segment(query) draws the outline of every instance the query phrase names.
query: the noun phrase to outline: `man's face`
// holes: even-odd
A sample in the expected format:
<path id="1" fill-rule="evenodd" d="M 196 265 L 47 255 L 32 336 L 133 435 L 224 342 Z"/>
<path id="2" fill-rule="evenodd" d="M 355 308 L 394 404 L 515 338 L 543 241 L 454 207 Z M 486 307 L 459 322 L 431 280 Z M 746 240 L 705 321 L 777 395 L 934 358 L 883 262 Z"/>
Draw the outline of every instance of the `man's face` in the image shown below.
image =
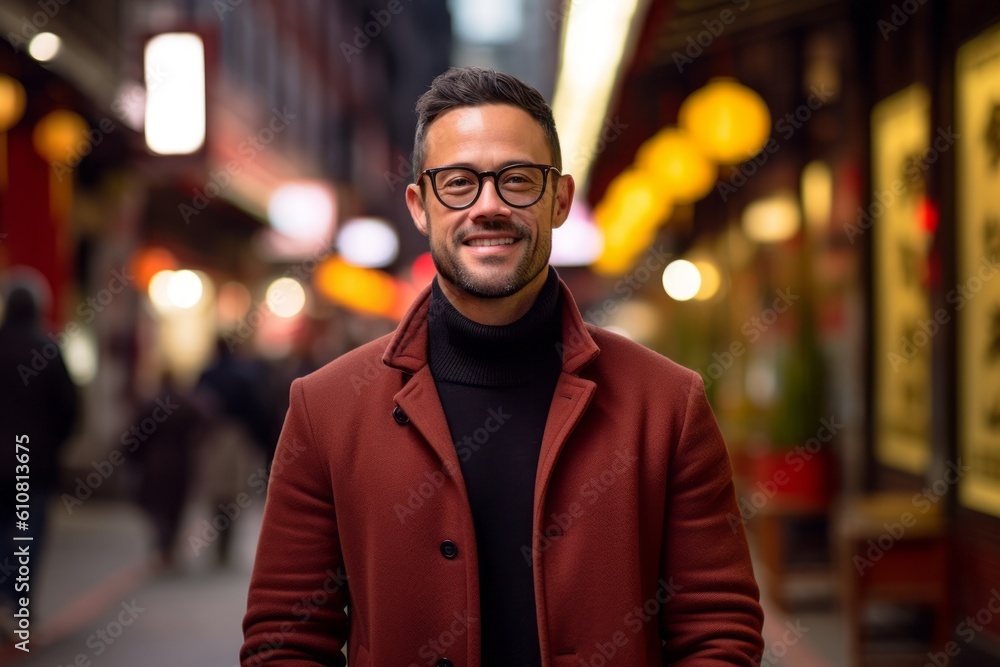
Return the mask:
<path id="1" fill-rule="evenodd" d="M 435 197 L 429 176 L 422 177 L 423 192 L 417 185 L 410 185 L 406 193 L 407 203 L 417 228 L 430 239 L 431 254 L 440 277 L 472 296 L 487 298 L 505 297 L 517 293 L 534 279 L 547 267 L 550 254 L 552 229 L 561 225 L 568 215 L 573 191 L 572 178 L 552 171 L 547 175 L 545 194 L 539 202 L 528 208 L 511 207 L 500 199 L 493 178 L 485 178 L 480 196 L 471 207 L 461 210 L 448 209 Z M 445 166 L 464 166 L 478 171 L 496 171 L 508 165 L 518 163 L 551 164 L 551 156 L 541 125 L 526 112 L 509 104 L 455 108 L 438 117 L 428 128 L 424 169 Z M 514 242 L 495 245 L 481 245 L 485 239 L 509 239 Z"/>

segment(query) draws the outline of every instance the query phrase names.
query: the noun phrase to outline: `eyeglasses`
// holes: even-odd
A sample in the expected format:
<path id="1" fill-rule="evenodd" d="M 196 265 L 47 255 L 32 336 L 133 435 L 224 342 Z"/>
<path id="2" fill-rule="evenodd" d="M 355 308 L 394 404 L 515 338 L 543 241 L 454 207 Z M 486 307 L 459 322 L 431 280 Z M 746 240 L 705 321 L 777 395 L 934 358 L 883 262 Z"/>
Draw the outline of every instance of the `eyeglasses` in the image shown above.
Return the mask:
<path id="1" fill-rule="evenodd" d="M 561 171 L 553 166 L 531 164 L 513 164 L 497 171 L 477 172 L 471 168 L 448 166 L 424 170 L 421 174 L 429 176 L 436 197 L 446 207 L 455 210 L 470 208 L 478 199 L 482 191 L 484 178 L 488 176 L 493 177 L 497 192 L 501 200 L 508 205 L 517 208 L 527 208 L 540 201 L 545 192 L 549 172 L 554 170 L 557 174 Z"/>

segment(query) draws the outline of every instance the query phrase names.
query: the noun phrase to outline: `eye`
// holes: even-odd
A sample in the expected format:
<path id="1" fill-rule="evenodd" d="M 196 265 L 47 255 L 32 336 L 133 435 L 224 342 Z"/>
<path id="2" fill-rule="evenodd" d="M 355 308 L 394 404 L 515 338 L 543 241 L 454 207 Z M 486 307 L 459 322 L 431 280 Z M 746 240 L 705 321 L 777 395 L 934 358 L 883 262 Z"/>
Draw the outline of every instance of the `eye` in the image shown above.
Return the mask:
<path id="1" fill-rule="evenodd" d="M 446 170 L 438 173 L 436 179 L 439 189 L 456 190 L 463 190 L 475 188 L 477 185 L 477 179 L 470 171 L 462 169 Z"/>
<path id="2" fill-rule="evenodd" d="M 541 179 L 540 173 L 530 168 L 523 168 L 510 171 L 503 174 L 502 183 L 503 187 L 515 190 L 522 190 L 537 187 Z"/>

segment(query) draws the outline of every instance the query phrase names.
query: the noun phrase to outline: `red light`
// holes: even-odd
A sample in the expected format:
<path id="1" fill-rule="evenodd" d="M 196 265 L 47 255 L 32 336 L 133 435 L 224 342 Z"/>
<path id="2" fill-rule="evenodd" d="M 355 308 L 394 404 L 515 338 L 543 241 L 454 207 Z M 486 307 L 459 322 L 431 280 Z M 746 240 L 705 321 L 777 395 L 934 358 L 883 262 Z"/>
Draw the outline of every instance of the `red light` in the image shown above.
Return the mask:
<path id="1" fill-rule="evenodd" d="M 939 214 L 937 206 L 929 197 L 922 197 L 917 204 L 916 210 L 917 222 L 920 229 L 930 234 L 934 234 L 937 229 L 939 221 Z"/>
<path id="2" fill-rule="evenodd" d="M 430 252 L 425 252 L 415 259 L 411 268 L 411 278 L 413 285 L 419 289 L 422 289 L 430 283 L 436 273 L 436 268 L 433 262 Z"/>

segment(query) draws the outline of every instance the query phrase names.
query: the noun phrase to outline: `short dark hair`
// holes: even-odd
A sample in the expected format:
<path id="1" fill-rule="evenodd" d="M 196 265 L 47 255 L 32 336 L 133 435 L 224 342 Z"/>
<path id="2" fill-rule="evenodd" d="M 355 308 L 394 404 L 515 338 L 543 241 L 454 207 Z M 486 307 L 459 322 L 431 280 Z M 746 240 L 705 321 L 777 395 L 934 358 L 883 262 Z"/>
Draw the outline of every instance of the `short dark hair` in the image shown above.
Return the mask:
<path id="1" fill-rule="evenodd" d="M 418 182 L 426 155 L 426 138 L 429 126 L 442 114 L 452 109 L 493 104 L 508 104 L 524 110 L 541 125 L 552 156 L 552 164 L 561 171 L 562 165 L 560 146 L 552 110 L 538 91 L 513 76 L 487 68 L 473 67 L 451 68 L 433 80 L 429 89 L 418 100 L 416 105 L 417 121 L 412 164 L 414 182 Z"/>

